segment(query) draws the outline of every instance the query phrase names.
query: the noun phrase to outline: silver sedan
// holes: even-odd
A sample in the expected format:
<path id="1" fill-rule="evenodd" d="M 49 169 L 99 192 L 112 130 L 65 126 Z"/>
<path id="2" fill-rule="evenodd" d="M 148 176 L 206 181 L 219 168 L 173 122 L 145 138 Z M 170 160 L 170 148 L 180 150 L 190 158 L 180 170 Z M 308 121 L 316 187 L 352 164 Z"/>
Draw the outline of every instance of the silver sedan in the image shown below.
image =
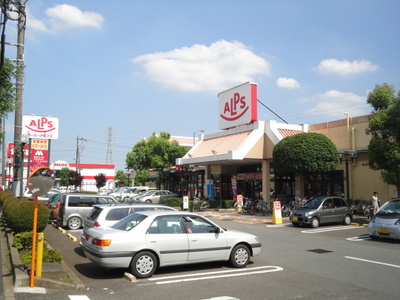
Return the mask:
<path id="1" fill-rule="evenodd" d="M 368 225 L 368 233 L 372 239 L 380 238 L 385 238 L 400 239 L 400 199 L 394 199 L 384 204 L 374 216 L 371 221 Z"/>
<path id="2" fill-rule="evenodd" d="M 226 230 L 202 216 L 193 213 L 177 211 L 167 211 L 161 212 L 145 211 L 130 215 L 115 224 L 110 228 L 92 228 L 88 230 L 82 244 L 86 256 L 94 263 L 105 268 L 128 268 L 132 274 L 138 278 L 146 278 L 152 276 L 158 267 L 214 261 L 229 261 L 235 267 L 245 267 L 249 262 L 251 256 L 259 255 L 261 251 L 261 243 L 257 236 L 234 230 Z"/>

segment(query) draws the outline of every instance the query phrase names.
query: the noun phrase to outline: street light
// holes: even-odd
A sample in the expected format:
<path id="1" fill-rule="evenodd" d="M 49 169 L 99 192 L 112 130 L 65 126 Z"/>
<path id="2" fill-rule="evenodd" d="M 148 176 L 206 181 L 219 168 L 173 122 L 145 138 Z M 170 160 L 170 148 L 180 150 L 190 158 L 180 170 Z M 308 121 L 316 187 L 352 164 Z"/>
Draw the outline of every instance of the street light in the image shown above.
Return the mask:
<path id="1" fill-rule="evenodd" d="M 205 133 L 204 132 L 204 130 L 198 130 L 194 132 L 193 135 L 193 145 L 195 145 L 195 136 L 197 132 Z"/>

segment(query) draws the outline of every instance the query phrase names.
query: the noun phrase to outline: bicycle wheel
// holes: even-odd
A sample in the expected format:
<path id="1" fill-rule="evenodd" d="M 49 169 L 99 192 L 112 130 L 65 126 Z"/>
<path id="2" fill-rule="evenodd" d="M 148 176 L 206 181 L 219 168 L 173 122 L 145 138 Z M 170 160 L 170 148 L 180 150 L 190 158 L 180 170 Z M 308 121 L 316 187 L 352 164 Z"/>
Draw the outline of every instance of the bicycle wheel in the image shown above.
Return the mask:
<path id="1" fill-rule="evenodd" d="M 256 210 L 254 206 L 252 206 L 248 208 L 248 212 L 250 215 L 254 215 Z"/>
<path id="2" fill-rule="evenodd" d="M 369 209 L 368 205 L 365 205 L 363 208 L 363 212 L 364 216 L 369 216 Z"/>
<path id="3" fill-rule="evenodd" d="M 265 216 L 267 213 L 268 212 L 266 204 L 263 205 L 262 204 L 259 208 L 259 212 L 260 210 L 261 215 Z"/>

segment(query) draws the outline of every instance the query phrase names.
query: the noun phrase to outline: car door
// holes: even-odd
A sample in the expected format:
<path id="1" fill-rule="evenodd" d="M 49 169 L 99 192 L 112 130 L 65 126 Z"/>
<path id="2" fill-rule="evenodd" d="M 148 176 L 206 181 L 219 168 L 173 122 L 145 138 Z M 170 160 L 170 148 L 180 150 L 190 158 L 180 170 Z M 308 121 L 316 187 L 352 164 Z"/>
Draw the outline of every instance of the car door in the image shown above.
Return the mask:
<path id="1" fill-rule="evenodd" d="M 223 232 L 217 233 L 214 225 L 199 216 L 188 216 L 183 218 L 184 224 L 187 230 L 189 239 L 189 262 L 198 262 L 205 261 L 220 260 L 225 258 L 229 249 L 226 238 Z"/>
<path id="2" fill-rule="evenodd" d="M 330 223 L 335 222 L 335 217 L 334 212 L 335 214 L 334 207 L 334 203 L 332 198 L 329 198 L 325 199 L 321 206 L 320 211 L 321 209 L 320 218 L 320 222 L 323 223 Z"/>
<path id="3" fill-rule="evenodd" d="M 186 263 L 188 258 L 189 248 L 188 236 L 183 228 L 180 217 L 174 216 L 162 216 L 157 218 L 156 218 L 146 232 L 146 242 L 148 247 L 158 252 L 160 257 L 160 265 L 164 265 L 182 263 Z"/>
<path id="4" fill-rule="evenodd" d="M 333 199 L 334 207 L 334 218 L 335 222 L 342 222 L 344 219 L 344 217 L 347 212 L 347 206 L 343 199 L 339 198 L 335 198 Z"/>

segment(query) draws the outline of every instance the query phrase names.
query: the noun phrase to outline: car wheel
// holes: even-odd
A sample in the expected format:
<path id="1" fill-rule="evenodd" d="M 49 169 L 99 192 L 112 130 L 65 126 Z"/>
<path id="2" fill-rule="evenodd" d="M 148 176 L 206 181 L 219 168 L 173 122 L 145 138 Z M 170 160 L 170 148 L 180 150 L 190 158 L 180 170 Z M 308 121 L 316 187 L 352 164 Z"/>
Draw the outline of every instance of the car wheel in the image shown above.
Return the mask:
<path id="1" fill-rule="evenodd" d="M 73 230 L 81 228 L 82 224 L 82 220 L 78 217 L 72 217 L 68 219 L 67 223 L 67 227 L 71 230 Z"/>
<path id="2" fill-rule="evenodd" d="M 131 199 L 128 197 L 126 197 L 122 200 L 126 203 L 129 203 L 127 202 Z"/>
<path id="3" fill-rule="evenodd" d="M 145 203 L 152 203 L 152 201 L 150 200 L 146 200 Z"/>
<path id="4" fill-rule="evenodd" d="M 247 246 L 241 244 L 236 246 L 235 246 L 232 251 L 230 257 L 230 262 L 234 267 L 239 268 L 245 267 L 249 262 L 250 258 L 250 252 Z"/>
<path id="5" fill-rule="evenodd" d="M 310 224 L 312 228 L 316 228 L 319 227 L 320 223 L 319 219 L 316 217 L 312 218 L 312 219 Z"/>
<path id="6" fill-rule="evenodd" d="M 136 254 L 133 258 L 130 265 L 130 270 L 133 275 L 137 278 L 147 278 L 152 276 L 155 271 L 157 267 L 157 260 L 156 256 L 152 253 L 147 251 L 143 251 Z"/>
<path id="7" fill-rule="evenodd" d="M 351 216 L 349 215 L 345 215 L 343 222 L 344 225 L 350 225 L 351 223 Z"/>

